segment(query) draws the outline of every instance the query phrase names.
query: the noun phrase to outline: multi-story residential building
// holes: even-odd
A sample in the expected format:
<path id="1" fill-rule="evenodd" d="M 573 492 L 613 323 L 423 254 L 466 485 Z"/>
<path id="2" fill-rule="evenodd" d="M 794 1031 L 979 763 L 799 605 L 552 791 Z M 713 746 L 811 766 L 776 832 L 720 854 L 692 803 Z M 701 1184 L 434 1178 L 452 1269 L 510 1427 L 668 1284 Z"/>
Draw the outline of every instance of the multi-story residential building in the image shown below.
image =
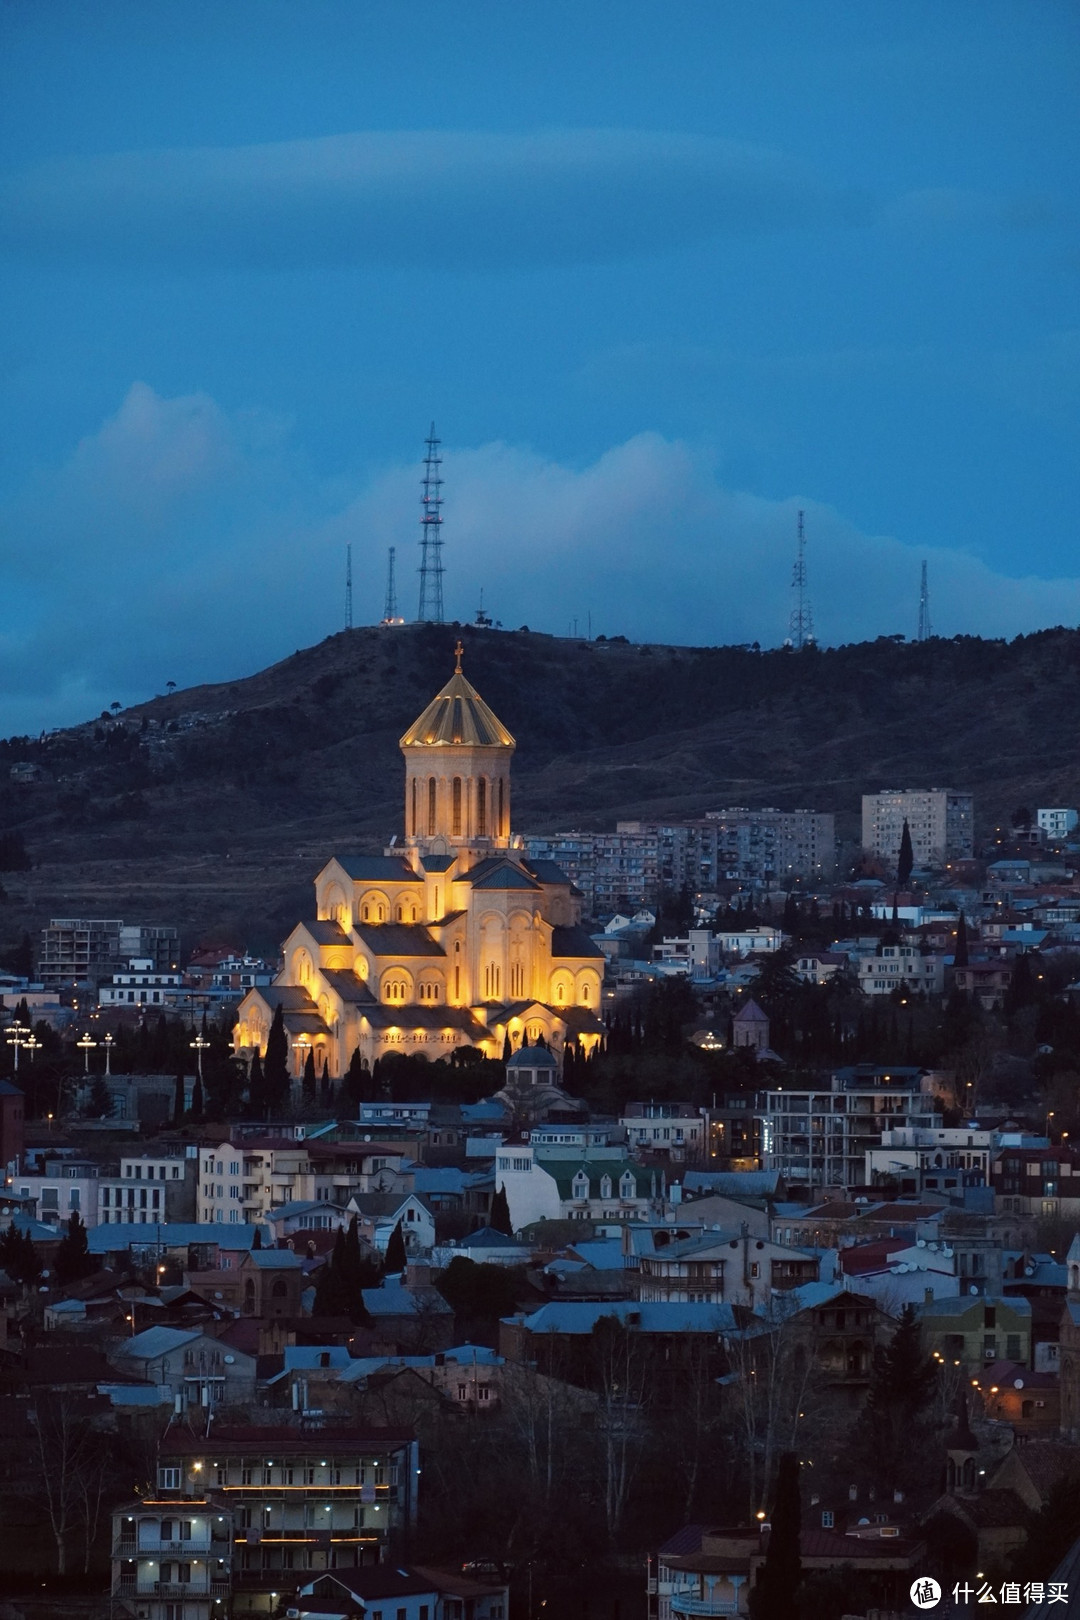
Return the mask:
<path id="1" fill-rule="evenodd" d="M 525 843 L 527 859 L 553 861 L 584 895 L 583 910 L 586 915 L 602 915 L 613 911 L 634 909 L 654 900 L 659 888 L 656 833 L 620 825 L 615 833 L 575 832 L 544 837 L 526 836 Z"/>
<path id="2" fill-rule="evenodd" d="M 39 950 L 39 977 L 47 989 L 87 981 L 97 981 L 133 959 L 148 960 L 153 969 L 175 971 L 178 967 L 179 930 L 169 926 L 126 924 L 121 919 L 92 919 L 54 918 L 41 932 Z"/>
<path id="3" fill-rule="evenodd" d="M 866 1154 L 864 1179 L 867 1186 L 880 1182 L 897 1182 L 902 1195 L 919 1194 L 925 1191 L 944 1192 L 969 1186 L 987 1184 L 995 1135 L 989 1130 L 937 1126 L 929 1130 L 896 1129 L 883 1131 L 879 1147 Z"/>
<path id="4" fill-rule="evenodd" d="M 266 1220 L 270 1211 L 288 1203 L 313 1196 L 307 1185 L 312 1173 L 307 1143 L 264 1138 L 248 1138 L 239 1145 L 229 1142 L 201 1148 L 199 1160 L 198 1216 L 200 1222 L 240 1222 L 257 1223 Z"/>
<path id="5" fill-rule="evenodd" d="M 692 929 L 684 936 L 666 936 L 653 948 L 653 959 L 668 970 L 684 974 L 696 981 L 703 982 L 716 977 L 725 962 L 778 952 L 784 942 L 781 929 L 766 925 L 751 925 L 741 929 L 731 929 L 714 932 L 707 929 Z"/>
<path id="6" fill-rule="evenodd" d="M 656 1102 L 635 1102 L 627 1105 L 620 1120 L 631 1152 L 664 1156 L 674 1163 L 703 1163 L 706 1156 L 707 1117 L 705 1112 L 688 1104 Z"/>
<path id="7" fill-rule="evenodd" d="M 951 789 L 888 789 L 862 796 L 862 845 L 864 850 L 878 858 L 891 870 L 896 866 L 902 838 L 903 823 L 907 820 L 915 865 L 922 868 L 943 868 L 951 861 L 972 857 L 974 850 L 973 795 Z"/>
<path id="8" fill-rule="evenodd" d="M 506 1191 L 513 1228 L 517 1231 L 541 1219 L 618 1220 L 643 1218 L 661 1207 L 660 1180 L 663 1173 L 627 1158 L 623 1148 L 592 1147 L 586 1160 L 579 1148 L 545 1148 L 542 1154 L 528 1141 L 510 1140 L 500 1145 L 496 1157 L 495 1182 Z"/>
<path id="9" fill-rule="evenodd" d="M 111 1595 L 120 1613 L 135 1620 L 212 1620 L 223 1615 L 232 1589 L 233 1517 L 223 1500 L 195 1494 L 181 1501 L 150 1496 L 115 1509 L 112 1516 L 112 1568 Z"/>
<path id="10" fill-rule="evenodd" d="M 109 1360 L 124 1374 L 167 1391 L 177 1411 L 211 1410 L 224 1406 L 234 1407 L 255 1399 L 256 1357 L 223 1345 L 218 1339 L 202 1330 L 152 1325 L 121 1341 L 110 1351 Z M 289 1253 L 288 1258 L 299 1264 L 298 1257 Z M 132 1317 L 138 1317 L 137 1308 L 132 1304 Z"/>
<path id="11" fill-rule="evenodd" d="M 98 1179 L 97 1220 L 103 1223 L 132 1223 L 190 1221 L 196 1218 L 197 1150 L 192 1148 L 189 1155 L 134 1155 L 121 1157 L 119 1175 L 101 1174 Z"/>
<path id="12" fill-rule="evenodd" d="M 911 945 L 881 945 L 875 953 L 861 957 L 858 964 L 858 978 L 860 991 L 866 995 L 886 995 L 905 987 L 910 993 L 941 994 L 944 988 L 944 960 L 942 956 L 924 952 Z"/>
<path id="13" fill-rule="evenodd" d="M 1052 808 L 1038 808 L 1036 815 L 1036 824 L 1044 833 L 1049 842 L 1064 840 L 1080 826 L 1080 811 L 1071 807 L 1056 807 Z"/>
<path id="14" fill-rule="evenodd" d="M 814 1255 L 743 1232 L 706 1232 L 664 1245 L 640 1256 L 640 1298 L 643 1302 L 658 1301 L 742 1305 L 754 1310 L 768 1310 L 775 1291 L 786 1291 L 818 1280 L 819 1261 Z"/>
<path id="15" fill-rule="evenodd" d="M 692 893 L 714 893 L 720 885 L 733 882 L 755 889 L 797 880 L 803 882 L 828 881 L 835 875 L 836 859 L 835 820 L 833 814 L 801 809 L 786 811 L 771 807 L 756 810 L 740 807 L 709 811 L 705 817 L 676 823 L 619 822 L 618 831 L 656 836 L 659 886 L 677 891 L 686 888 Z"/>
<path id="16" fill-rule="evenodd" d="M 1061 1145 L 1042 1147 L 1006 1147 L 992 1165 L 991 1180 L 997 1207 L 1004 1211 L 1048 1218 L 1080 1219 L 1080 1151 Z"/>
<path id="17" fill-rule="evenodd" d="M 156 967 L 149 958 L 133 958 L 124 967 L 114 969 L 111 978 L 101 981 L 98 988 L 98 1001 L 101 1008 L 144 1007 L 160 1007 L 175 1003 L 177 992 L 183 984 L 183 976 L 179 971 Z"/>
<path id="18" fill-rule="evenodd" d="M 937 1353 L 949 1367 L 958 1362 L 967 1376 L 976 1376 L 988 1364 L 1001 1359 L 1030 1366 L 1032 1313 L 1031 1302 L 1019 1296 L 993 1296 L 988 1294 L 975 1297 L 936 1298 L 925 1302 L 919 1311 L 924 1345 L 927 1351 Z"/>
<path id="19" fill-rule="evenodd" d="M 14 1179 L 13 1188 L 20 1196 L 36 1199 L 37 1219 L 47 1224 L 62 1225 L 77 1213 L 88 1229 L 97 1223 L 98 1209 L 99 1165 L 93 1160 L 71 1156 L 45 1156 L 34 1174 L 22 1172 Z"/>
<path id="20" fill-rule="evenodd" d="M 763 1093 L 761 1101 L 761 1157 L 764 1170 L 777 1170 L 790 1181 L 811 1187 L 862 1185 L 867 1153 L 881 1147 L 883 1132 L 899 1129 L 930 1130 L 938 1123 L 932 1098 L 922 1090 L 922 1071 L 914 1068 L 889 1068 L 861 1065 L 833 1073 L 828 1089 L 801 1086 L 777 1087 Z"/>
<path id="21" fill-rule="evenodd" d="M 378 1563 L 397 1550 L 406 1531 L 415 1524 L 419 1465 L 416 1439 L 409 1431 L 328 1426 L 316 1429 L 216 1424 L 202 1437 L 180 1427 L 165 1434 L 159 1449 L 158 1496 L 179 1512 L 193 1499 L 203 1499 L 208 1490 L 228 1503 L 233 1528 L 232 1618 L 275 1614 L 283 1595 L 316 1573 Z"/>

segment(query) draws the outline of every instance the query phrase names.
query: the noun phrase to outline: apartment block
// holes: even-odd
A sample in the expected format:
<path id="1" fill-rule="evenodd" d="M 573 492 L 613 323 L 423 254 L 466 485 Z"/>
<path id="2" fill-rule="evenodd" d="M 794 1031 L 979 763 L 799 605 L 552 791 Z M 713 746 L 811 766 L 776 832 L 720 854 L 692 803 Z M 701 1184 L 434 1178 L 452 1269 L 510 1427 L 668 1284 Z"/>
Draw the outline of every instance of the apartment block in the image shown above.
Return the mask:
<path id="1" fill-rule="evenodd" d="M 176 970 L 179 966 L 179 936 L 177 928 L 169 926 L 128 924 L 119 919 L 53 918 L 40 934 L 38 977 L 47 989 L 55 990 L 75 982 L 98 981 L 134 960 L 146 961 L 154 971 Z"/>
<path id="2" fill-rule="evenodd" d="M 581 891 L 584 897 L 583 911 L 587 915 L 600 915 L 616 911 L 630 911 L 654 900 L 659 887 L 658 868 L 658 844 L 656 832 L 621 826 L 615 833 L 574 832 L 543 837 L 526 836 L 525 847 L 528 858 L 554 861 Z"/>
<path id="3" fill-rule="evenodd" d="M 884 1133 L 898 1130 L 929 1131 L 940 1122 L 931 1097 L 922 1091 L 922 1071 L 914 1068 L 883 1068 L 861 1065 L 833 1073 L 828 1088 L 778 1087 L 761 1094 L 761 1167 L 779 1171 L 788 1180 L 809 1187 L 852 1187 L 863 1183 L 867 1155 L 881 1147 Z"/>
<path id="4" fill-rule="evenodd" d="M 222 1502 L 214 1502 L 204 1495 L 193 1495 L 185 1500 L 144 1498 L 117 1508 L 112 1515 L 112 1564 L 111 1595 L 121 1614 L 133 1615 L 136 1620 L 210 1620 L 223 1614 L 232 1589 L 232 1515 Z"/>
<path id="5" fill-rule="evenodd" d="M 862 796 L 862 847 L 892 870 L 897 865 L 904 821 L 908 823 L 915 866 L 926 868 L 942 868 L 952 861 L 971 857 L 974 852 L 974 816 L 972 795 L 947 789 L 889 789 Z"/>
<path id="6" fill-rule="evenodd" d="M 319 1429 L 215 1423 L 204 1437 L 180 1428 L 164 1435 L 159 1452 L 157 1495 L 165 1512 L 195 1516 L 195 1503 L 209 1496 L 225 1503 L 233 1534 L 230 1583 L 232 1618 L 274 1615 L 283 1596 L 313 1574 L 381 1563 L 396 1551 L 415 1520 L 419 1469 L 417 1443 L 410 1431 L 327 1426 Z M 147 1620 L 188 1620 L 185 1616 L 147 1616 Z"/>

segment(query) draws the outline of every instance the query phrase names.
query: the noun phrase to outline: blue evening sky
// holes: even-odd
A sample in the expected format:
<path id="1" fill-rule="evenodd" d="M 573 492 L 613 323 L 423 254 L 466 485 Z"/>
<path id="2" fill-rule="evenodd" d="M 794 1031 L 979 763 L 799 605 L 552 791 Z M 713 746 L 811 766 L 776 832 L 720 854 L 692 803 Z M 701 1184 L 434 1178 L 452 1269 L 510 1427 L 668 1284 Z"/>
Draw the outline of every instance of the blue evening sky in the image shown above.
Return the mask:
<path id="1" fill-rule="evenodd" d="M 353 544 L 358 623 L 380 617 L 388 546 L 396 544 L 402 610 L 415 614 L 419 459 L 432 417 L 444 442 L 447 616 L 471 618 L 480 598 L 505 625 L 583 629 L 689 642 L 784 639 L 797 509 L 805 508 L 814 627 L 827 642 L 916 630 L 920 562 L 928 560 L 934 630 L 1004 635 L 1079 618 L 1077 206 L 1080 13 L 1066 0 L 534 0 L 205 0 L 6 0 L 0 27 L 0 733 L 61 724 L 178 684 L 245 674 L 342 626 L 345 545 Z"/>

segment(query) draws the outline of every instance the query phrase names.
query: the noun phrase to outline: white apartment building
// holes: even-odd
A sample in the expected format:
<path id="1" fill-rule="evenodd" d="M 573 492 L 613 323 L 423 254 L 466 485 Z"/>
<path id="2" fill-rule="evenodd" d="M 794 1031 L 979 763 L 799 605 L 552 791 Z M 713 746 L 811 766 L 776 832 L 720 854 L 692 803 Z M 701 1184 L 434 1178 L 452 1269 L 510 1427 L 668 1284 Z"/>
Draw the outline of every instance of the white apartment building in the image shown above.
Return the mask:
<path id="1" fill-rule="evenodd" d="M 1038 808 L 1036 815 L 1036 824 L 1044 833 L 1049 841 L 1056 841 L 1064 839 L 1080 825 L 1080 812 L 1076 808 L 1059 807 L 1057 808 Z"/>
<path id="2" fill-rule="evenodd" d="M 870 996 L 890 994 L 904 986 L 912 993 L 941 994 L 944 989 L 944 958 L 939 955 L 924 953 L 910 945 L 888 945 L 880 947 L 876 953 L 862 957 L 858 964 L 859 991 Z"/>
<path id="3" fill-rule="evenodd" d="M 188 1221 L 194 1219 L 196 1202 L 197 1151 L 193 1146 L 184 1157 L 176 1155 L 129 1155 L 121 1158 L 119 1175 L 100 1175 L 98 1187 L 98 1222 L 104 1224 Z"/>
<path id="4" fill-rule="evenodd" d="M 627 1158 L 623 1148 L 592 1147 L 586 1159 L 580 1149 L 545 1147 L 542 1158 L 530 1142 L 514 1141 L 501 1144 L 496 1155 L 495 1182 L 506 1191 L 512 1225 L 515 1232 L 542 1219 L 618 1220 L 641 1219 L 660 1210 L 658 1173 Z"/>
<path id="5" fill-rule="evenodd" d="M 37 1199 L 37 1219 L 43 1223 L 59 1226 L 66 1224 L 76 1212 L 88 1229 L 96 1225 L 98 1208 L 99 1167 L 94 1161 L 63 1158 L 45 1158 L 40 1173 L 16 1175 L 11 1188 L 21 1196 Z"/>
<path id="6" fill-rule="evenodd" d="M 631 1152 L 667 1155 L 674 1163 L 695 1162 L 704 1158 L 706 1124 L 706 1116 L 689 1104 L 658 1102 L 629 1103 L 619 1122 Z"/>
<path id="7" fill-rule="evenodd" d="M 789 1180 L 810 1187 L 851 1187 L 863 1184 L 868 1154 L 881 1148 L 884 1132 L 934 1130 L 940 1121 L 931 1096 L 923 1092 L 921 1069 L 860 1065 L 833 1073 L 828 1088 L 778 1087 L 762 1093 L 760 1115 L 762 1169 L 779 1171 Z"/>
<path id="8" fill-rule="evenodd" d="M 882 860 L 890 870 L 895 869 L 900 849 L 904 820 L 908 823 L 915 867 L 942 868 L 950 861 L 972 856 L 974 847 L 974 815 L 972 794 L 934 788 L 930 789 L 889 789 L 862 796 L 862 848 Z"/>
<path id="9" fill-rule="evenodd" d="M 161 1007 L 175 1002 L 177 994 L 183 984 L 182 972 L 159 969 L 150 958 L 136 958 L 129 961 L 126 967 L 115 969 L 111 979 L 100 982 L 97 999 L 101 1008 L 135 1007 Z"/>
<path id="10" fill-rule="evenodd" d="M 194 1495 L 182 1501 L 145 1498 L 116 1509 L 112 1517 L 112 1598 L 121 1604 L 120 1612 L 136 1614 L 142 1620 L 210 1620 L 222 1614 L 231 1594 L 233 1516 L 225 1503 Z"/>
<path id="11" fill-rule="evenodd" d="M 269 1220 L 270 1212 L 292 1203 L 319 1202 L 344 1205 L 352 1195 L 377 1191 L 394 1181 L 404 1157 L 400 1150 L 381 1150 L 377 1144 L 356 1144 L 354 1152 L 347 1144 L 337 1153 L 313 1160 L 310 1143 L 242 1138 L 236 1142 L 202 1147 L 199 1151 L 197 1221 L 258 1224 Z"/>

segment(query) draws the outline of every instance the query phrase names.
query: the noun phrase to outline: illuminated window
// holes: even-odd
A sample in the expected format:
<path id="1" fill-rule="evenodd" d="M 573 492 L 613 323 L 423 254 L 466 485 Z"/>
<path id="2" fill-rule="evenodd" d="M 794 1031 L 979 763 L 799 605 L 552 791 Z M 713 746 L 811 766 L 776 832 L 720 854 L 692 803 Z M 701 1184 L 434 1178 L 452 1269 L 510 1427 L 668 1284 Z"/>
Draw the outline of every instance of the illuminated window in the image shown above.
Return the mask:
<path id="1" fill-rule="evenodd" d="M 428 783 L 428 836 L 434 836 L 436 831 L 436 781 L 435 777 L 430 777 Z"/>
<path id="2" fill-rule="evenodd" d="M 460 837 L 462 828 L 462 780 L 458 777 L 454 777 L 452 785 L 452 836 Z"/>
<path id="3" fill-rule="evenodd" d="M 487 835 L 487 786 L 486 779 L 480 778 L 477 782 L 477 835 L 483 837 Z"/>
<path id="4" fill-rule="evenodd" d="M 418 784 L 414 778 L 411 785 L 411 834 L 415 837 L 418 832 Z"/>
<path id="5" fill-rule="evenodd" d="M 504 783 L 500 777 L 498 788 L 498 836 L 505 836 L 504 807 Z"/>

